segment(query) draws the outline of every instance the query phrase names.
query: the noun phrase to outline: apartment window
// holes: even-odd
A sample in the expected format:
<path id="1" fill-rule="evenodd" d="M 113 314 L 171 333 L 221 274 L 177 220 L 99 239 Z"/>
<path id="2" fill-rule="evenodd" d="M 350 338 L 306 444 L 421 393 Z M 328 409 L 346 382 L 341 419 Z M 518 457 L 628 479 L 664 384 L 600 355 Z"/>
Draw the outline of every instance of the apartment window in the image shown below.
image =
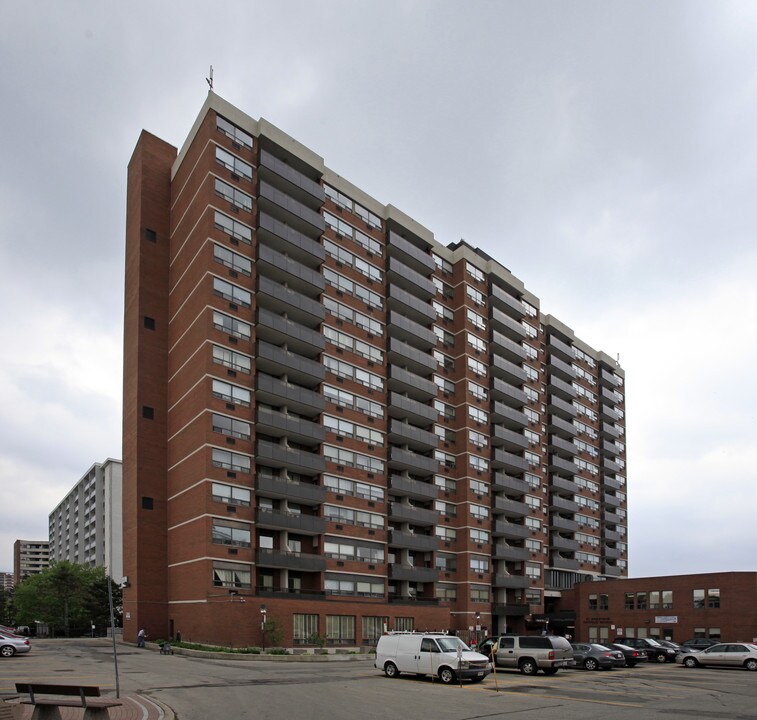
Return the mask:
<path id="1" fill-rule="evenodd" d="M 478 472 L 487 472 L 489 468 L 489 462 L 484 458 L 470 454 L 469 457 L 470 466 Z"/>
<path id="2" fill-rule="evenodd" d="M 312 643 L 318 634 L 319 622 L 319 616 L 316 614 L 293 614 L 293 636 L 294 644 L 299 645 Z"/>
<path id="3" fill-rule="evenodd" d="M 452 346 L 454 343 L 454 337 L 451 333 L 436 325 L 433 326 L 433 331 L 436 335 L 439 341 L 445 346 Z"/>
<path id="4" fill-rule="evenodd" d="M 248 548 L 251 546 L 251 536 L 249 526 L 238 523 L 223 522 L 215 519 L 212 528 L 212 543 Z"/>
<path id="5" fill-rule="evenodd" d="M 217 162 L 235 174 L 243 177 L 248 180 L 252 180 L 252 166 L 242 160 L 231 153 L 220 147 L 216 147 L 216 158 Z"/>
<path id="6" fill-rule="evenodd" d="M 526 517 L 524 520 L 524 525 L 533 531 L 542 531 L 542 521 L 536 518 L 530 517 Z"/>
<path id="7" fill-rule="evenodd" d="M 433 355 L 436 360 L 438 365 L 448 371 L 454 370 L 454 359 L 448 355 L 438 350 L 433 350 Z"/>
<path id="8" fill-rule="evenodd" d="M 526 301 L 521 299 L 521 303 L 527 315 L 531 317 L 536 317 L 538 313 L 538 309 Z"/>
<path id="9" fill-rule="evenodd" d="M 470 595 L 471 601 L 474 603 L 490 603 L 490 591 L 488 587 L 484 586 L 477 586 L 473 585 L 475 586 L 471 586 Z"/>
<path id="10" fill-rule="evenodd" d="M 370 597 L 384 597 L 384 583 L 370 576 L 350 576 L 349 578 L 334 574 L 326 573 L 324 583 L 326 595 L 340 595 Z"/>
<path id="11" fill-rule="evenodd" d="M 444 419 L 449 420 L 454 420 L 456 412 L 454 407 L 440 400 L 434 400 L 434 407 L 437 411 Z"/>
<path id="12" fill-rule="evenodd" d="M 598 610 L 609 610 L 609 598 L 607 594 L 599 594 L 598 603 Z M 598 562 L 598 557 L 597 560 Z"/>
<path id="13" fill-rule="evenodd" d="M 476 504 L 470 503 L 470 513 L 473 518 L 480 520 L 486 520 L 489 516 L 489 510 L 487 507 Z"/>
<path id="14" fill-rule="evenodd" d="M 232 317 L 228 316 L 214 310 L 213 317 L 213 323 L 215 328 L 232 336 L 245 340 L 249 340 L 251 336 L 251 327 L 249 324 Z"/>
<path id="15" fill-rule="evenodd" d="M 531 468 L 538 467 L 540 464 L 541 460 L 540 456 L 536 454 L 529 451 L 524 451 L 524 458 Z"/>
<path id="16" fill-rule="evenodd" d="M 371 280 L 381 282 L 383 275 L 380 269 L 329 240 L 323 239 L 323 246 L 327 254 L 337 262 L 352 268 Z"/>
<path id="17" fill-rule="evenodd" d="M 251 149 L 253 145 L 253 137 L 217 114 L 216 119 L 217 129 L 239 144 L 249 149 Z"/>
<path id="18" fill-rule="evenodd" d="M 247 308 L 251 308 L 251 293 L 233 284 L 214 276 L 213 283 L 213 289 L 215 294 L 229 301 Z"/>
<path id="19" fill-rule="evenodd" d="M 534 339 L 538 336 L 538 332 L 536 328 L 526 321 L 522 321 L 521 323 L 526 332 L 527 336 Z"/>
<path id="20" fill-rule="evenodd" d="M 434 450 L 434 459 L 442 465 L 447 468 L 451 469 L 455 468 L 456 464 L 455 456 L 453 454 L 441 451 L 442 450 Z"/>
<path id="21" fill-rule="evenodd" d="M 361 618 L 362 636 L 362 645 L 376 645 L 379 637 L 384 634 L 384 628 L 388 626 L 388 617 L 383 616 L 365 616 Z"/>
<path id="22" fill-rule="evenodd" d="M 250 277 L 252 264 L 250 259 L 236 253 L 218 244 L 214 244 L 214 259 L 218 262 L 232 270 L 243 274 Z"/>
<path id="23" fill-rule="evenodd" d="M 351 280 L 340 274 L 335 272 L 328 268 L 323 268 L 323 276 L 326 283 L 340 292 L 357 298 L 361 300 L 369 306 L 379 309 L 383 308 L 383 301 L 381 296 L 358 283 Z"/>
<path id="24" fill-rule="evenodd" d="M 523 342 L 522 345 L 527 357 L 532 360 L 536 360 L 538 357 L 538 351 L 533 347 L 527 343 Z"/>
<path id="25" fill-rule="evenodd" d="M 351 644 L 355 644 L 355 617 L 344 615 L 326 615 L 326 640 L 329 645 Z"/>
<path id="26" fill-rule="evenodd" d="M 436 598 L 443 601 L 454 602 L 457 598 L 456 587 L 453 585 L 437 583 L 436 588 Z"/>
<path id="27" fill-rule="evenodd" d="M 489 570 L 489 563 L 488 558 L 481 557 L 477 556 L 470 557 L 470 568 L 473 572 L 478 573 L 487 573 Z"/>
<path id="28" fill-rule="evenodd" d="M 352 365 L 346 362 L 327 356 L 323 356 L 323 364 L 326 370 L 337 376 L 354 381 L 369 388 L 381 391 L 384 385 L 383 379 L 379 376 L 375 374 Z"/>
<path id="29" fill-rule="evenodd" d="M 473 310 L 469 308 L 466 311 L 466 315 L 469 322 L 479 329 L 484 330 L 486 326 L 486 322 L 484 317 Z"/>
<path id="30" fill-rule="evenodd" d="M 231 185 L 217 178 L 215 180 L 215 188 L 216 194 L 230 202 L 236 207 L 244 210 L 250 212 L 252 211 L 252 197 Z"/>
<path id="31" fill-rule="evenodd" d="M 469 479 L 469 485 L 472 492 L 477 495 L 485 496 L 489 494 L 489 486 L 485 483 L 475 479 Z"/>
<path id="32" fill-rule="evenodd" d="M 322 301 L 324 306 L 329 312 L 340 320 L 349 322 L 371 334 L 375 335 L 382 336 L 384 332 L 384 327 L 382 323 L 348 306 L 338 302 L 329 297 L 324 297 Z"/>
<path id="33" fill-rule="evenodd" d="M 433 259 L 436 266 L 442 273 L 447 274 L 452 274 L 453 270 L 452 264 L 448 261 L 442 258 L 435 253 L 431 253 Z"/>
<path id="34" fill-rule="evenodd" d="M 341 506 L 323 505 L 323 517 L 332 522 L 376 529 L 384 529 L 384 517 L 373 512 L 361 511 Z"/>
<path id="35" fill-rule="evenodd" d="M 250 473 L 250 457 L 245 455 L 215 448 L 212 451 L 212 462 L 214 466 L 237 472 Z"/>
<path id="36" fill-rule="evenodd" d="M 721 641 L 721 632 L 720 628 L 710 627 L 708 633 L 708 635 L 711 640 Z"/>
<path id="37" fill-rule="evenodd" d="M 323 484 L 329 490 L 335 493 L 348 495 L 364 499 L 375 502 L 383 502 L 385 497 L 384 489 L 370 484 L 330 475 L 323 475 Z"/>
<path id="38" fill-rule="evenodd" d="M 436 277 L 431 277 L 432 281 L 436 288 L 439 294 L 448 299 L 453 297 L 454 293 L 453 288 L 448 284 L 444 282 L 440 279 Z"/>
<path id="39" fill-rule="evenodd" d="M 212 499 L 217 502 L 221 502 L 231 505 L 236 505 L 244 507 L 250 507 L 251 493 L 249 489 L 213 482 L 212 485 Z"/>
<path id="40" fill-rule="evenodd" d="M 531 509 L 536 511 L 540 510 L 542 502 L 540 498 L 530 495 L 525 495 L 525 502 Z"/>
<path id="41" fill-rule="evenodd" d="M 337 405 L 355 410 L 364 414 L 370 417 L 384 418 L 384 407 L 380 404 L 349 392 L 327 385 L 323 385 L 323 394 L 325 399 Z"/>
<path id="42" fill-rule="evenodd" d="M 537 424 L 540 422 L 540 413 L 539 413 L 528 407 L 524 407 L 523 409 L 526 416 L 530 423 Z"/>
<path id="43" fill-rule="evenodd" d="M 525 562 L 525 575 L 530 578 L 535 580 L 540 578 L 542 574 L 542 565 L 539 563 Z"/>
<path id="44" fill-rule="evenodd" d="M 598 594 L 590 594 L 588 597 L 588 607 L 589 611 L 598 611 Z"/>
<path id="45" fill-rule="evenodd" d="M 441 317 L 444 320 L 451 322 L 454 320 L 454 311 L 437 301 L 433 299 L 432 305 L 436 313 L 437 317 Z M 439 339 L 443 339 L 441 335 Z"/>
<path id="46" fill-rule="evenodd" d="M 527 605 L 540 605 L 542 600 L 541 595 L 541 591 L 537 589 L 526 589 L 524 598 Z"/>
<path id="47" fill-rule="evenodd" d="M 707 598 L 707 607 L 711 609 L 720 609 L 720 589 L 708 589 Z"/>
<path id="48" fill-rule="evenodd" d="M 624 610 L 633 610 L 635 606 L 635 596 L 633 592 L 624 594 Z"/>
<path id="49" fill-rule="evenodd" d="M 234 370 L 249 374 L 251 371 L 251 358 L 221 346 L 213 345 L 213 350 L 212 354 L 214 362 L 225 366 Z"/>
<path id="50" fill-rule="evenodd" d="M 485 401 L 488 393 L 487 388 L 479 384 L 469 380 L 467 382 L 468 392 L 474 396 L 477 400 Z"/>
<path id="51" fill-rule="evenodd" d="M 479 544 L 489 544 L 490 535 L 488 531 L 483 530 L 476 528 L 470 528 L 470 538 L 474 543 Z"/>
<path id="52" fill-rule="evenodd" d="M 483 282 L 485 278 L 484 272 L 471 263 L 466 261 L 465 267 L 466 269 L 466 273 L 470 275 L 475 281 L 479 282 Z"/>
<path id="53" fill-rule="evenodd" d="M 484 424 L 488 422 L 488 413 L 482 409 L 472 406 L 468 406 L 468 414 L 471 419 L 476 422 Z"/>
<path id="54" fill-rule="evenodd" d="M 225 435 L 245 440 L 249 440 L 251 431 L 250 424 L 230 417 L 214 413 L 212 416 L 212 428 L 214 432 L 218 432 Z"/>
<path id="55" fill-rule="evenodd" d="M 435 535 L 444 541 L 448 542 L 452 542 L 456 540 L 456 530 L 445 526 L 437 525 L 435 528 Z"/>
<path id="56" fill-rule="evenodd" d="M 673 609 L 673 591 L 661 591 L 662 603 L 662 609 Z"/>
<path id="57" fill-rule="evenodd" d="M 327 196 L 336 204 L 355 214 L 372 227 L 378 229 L 382 229 L 382 219 L 346 195 L 327 185 L 324 185 L 324 189 Z"/>
<path id="58" fill-rule="evenodd" d="M 480 306 L 484 305 L 485 299 L 483 293 L 478 290 L 474 288 L 470 285 L 466 284 L 466 294 L 475 304 Z"/>
<path id="59" fill-rule="evenodd" d="M 384 563 L 384 551 L 383 546 L 355 539 L 350 540 L 342 538 L 330 537 L 327 536 L 324 542 L 324 555 L 337 560 L 371 563 Z"/>
<path id="60" fill-rule="evenodd" d="M 471 357 L 467 357 L 467 365 L 469 370 L 470 370 L 475 374 L 480 377 L 486 377 L 486 365 L 482 362 Z"/>
<path id="61" fill-rule="evenodd" d="M 542 544 L 540 541 L 529 538 L 525 540 L 524 546 L 531 552 L 534 553 L 542 553 Z"/>
<path id="62" fill-rule="evenodd" d="M 213 574 L 213 585 L 217 587 L 222 587 L 244 589 L 249 589 L 251 586 L 251 574 L 249 566 L 241 564 L 230 563 L 214 561 L 212 570 Z"/>
<path id="63" fill-rule="evenodd" d="M 228 234 L 232 237 L 251 245 L 252 233 L 252 229 L 246 225 L 218 211 L 215 211 L 214 220 L 216 228 Z"/>
<path id="64" fill-rule="evenodd" d="M 450 380 L 438 375 L 434 375 L 433 380 L 437 387 L 443 392 L 449 394 L 454 393 L 454 383 Z"/>
<path id="65" fill-rule="evenodd" d="M 636 597 L 636 605 L 637 609 L 642 610 L 647 610 L 647 592 L 637 592 Z"/>
<path id="66" fill-rule="evenodd" d="M 377 458 L 353 451 L 335 447 L 328 445 L 323 445 L 323 455 L 325 459 L 335 464 L 350 467 L 355 467 L 373 473 L 383 473 L 385 468 L 384 462 Z"/>
<path id="67" fill-rule="evenodd" d="M 322 330 L 323 334 L 327 341 L 336 346 L 350 351 L 372 362 L 383 364 L 384 358 L 383 351 L 376 347 L 344 333 L 327 326 L 324 326 Z"/>
<path id="68" fill-rule="evenodd" d="M 251 394 L 250 390 L 219 380 L 213 379 L 212 384 L 212 392 L 213 396 L 231 403 L 236 403 L 245 406 L 250 406 Z"/>
<path id="69" fill-rule="evenodd" d="M 526 374 L 528 380 L 534 382 L 538 381 L 539 377 L 539 373 L 537 369 L 526 363 L 522 363 L 522 368 Z"/>
<path id="70" fill-rule="evenodd" d="M 482 433 L 472 430 L 468 430 L 468 437 L 469 443 L 475 446 L 480 449 L 482 449 L 488 446 L 488 437 Z"/>

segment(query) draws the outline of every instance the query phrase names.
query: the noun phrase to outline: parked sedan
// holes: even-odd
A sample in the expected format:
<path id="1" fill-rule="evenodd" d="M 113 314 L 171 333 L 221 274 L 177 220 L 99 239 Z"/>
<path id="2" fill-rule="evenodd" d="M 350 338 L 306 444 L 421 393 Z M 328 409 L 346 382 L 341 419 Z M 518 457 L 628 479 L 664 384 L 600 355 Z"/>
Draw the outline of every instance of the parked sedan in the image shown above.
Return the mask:
<path id="1" fill-rule="evenodd" d="M 615 643 L 606 643 L 605 646 L 612 650 L 617 650 L 624 654 L 626 667 L 633 667 L 640 663 L 649 661 L 647 655 L 643 650 L 639 650 L 623 644 Z"/>
<path id="2" fill-rule="evenodd" d="M 582 667 L 587 670 L 610 669 L 617 667 L 625 667 L 625 662 L 624 654 L 618 650 L 611 649 L 603 645 L 598 644 L 572 643 L 573 657 L 578 667 Z"/>
<path id="3" fill-rule="evenodd" d="M 681 644 L 683 650 L 687 650 L 691 649 L 696 650 L 703 650 L 714 645 L 721 644 L 720 641 L 706 638 L 694 638 Z"/>
<path id="4" fill-rule="evenodd" d="M 677 661 L 687 667 L 692 668 L 703 666 L 741 667 L 751 671 L 757 671 L 757 645 L 749 643 L 721 643 L 707 648 L 698 652 L 685 652 L 678 656 Z"/>
<path id="5" fill-rule="evenodd" d="M 6 633 L 0 633 L 0 657 L 11 657 L 16 654 L 26 653 L 30 651 L 31 647 L 29 639 Z"/>

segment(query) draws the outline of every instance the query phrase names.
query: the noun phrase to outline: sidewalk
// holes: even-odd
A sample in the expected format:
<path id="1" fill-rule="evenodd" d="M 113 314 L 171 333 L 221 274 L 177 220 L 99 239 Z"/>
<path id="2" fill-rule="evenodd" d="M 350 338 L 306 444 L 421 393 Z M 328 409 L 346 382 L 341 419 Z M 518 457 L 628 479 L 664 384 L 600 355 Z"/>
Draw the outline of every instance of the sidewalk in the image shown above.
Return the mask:
<path id="1" fill-rule="evenodd" d="M 123 705 L 109 709 L 110 720 L 174 720 L 174 715 L 171 709 L 144 696 L 138 695 L 127 695 L 120 698 Z M 12 707 L 14 720 L 31 720 L 34 708 L 30 705 L 19 704 L 17 700 L 12 703 L 6 703 L 0 710 L 0 715 L 7 706 Z M 61 707 L 60 712 L 61 720 L 81 720 L 83 713 L 82 708 Z M 25 698 L 22 694 L 21 699 Z"/>

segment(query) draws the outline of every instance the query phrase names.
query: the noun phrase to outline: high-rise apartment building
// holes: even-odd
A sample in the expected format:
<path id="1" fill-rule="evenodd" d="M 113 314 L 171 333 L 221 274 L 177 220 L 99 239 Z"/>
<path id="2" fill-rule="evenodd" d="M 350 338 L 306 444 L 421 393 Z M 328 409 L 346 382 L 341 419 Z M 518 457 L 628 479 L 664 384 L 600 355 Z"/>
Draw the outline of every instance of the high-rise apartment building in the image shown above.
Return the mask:
<path id="1" fill-rule="evenodd" d="M 14 574 L 11 572 L 0 572 L 0 587 L 4 590 L 12 590 L 14 587 Z"/>
<path id="2" fill-rule="evenodd" d="M 94 463 L 49 516 L 50 563 L 64 560 L 90 567 L 101 567 L 119 584 L 123 576 L 122 537 L 122 461 L 107 458 L 103 463 Z"/>
<path id="3" fill-rule="evenodd" d="M 241 645 L 261 645 L 262 618 L 277 618 L 287 644 L 308 644 L 317 634 L 333 645 L 370 645 L 385 628 L 525 630 L 579 579 L 624 576 L 627 564 L 623 372 L 613 358 L 588 346 L 560 321 L 541 313 L 539 300 L 501 263 L 462 241 L 444 246 L 430 232 L 392 205 L 383 205 L 324 165 L 323 159 L 263 119 L 256 121 L 211 92 L 181 150 L 143 131 L 129 165 L 127 211 L 124 412 L 124 603 L 126 637 L 144 626 L 153 637 L 181 631 L 184 639 Z"/>
<path id="4" fill-rule="evenodd" d="M 37 574 L 45 570 L 49 567 L 49 542 L 46 540 L 23 540 L 19 539 L 14 542 L 14 585 L 18 585 L 21 580 L 30 575 Z"/>

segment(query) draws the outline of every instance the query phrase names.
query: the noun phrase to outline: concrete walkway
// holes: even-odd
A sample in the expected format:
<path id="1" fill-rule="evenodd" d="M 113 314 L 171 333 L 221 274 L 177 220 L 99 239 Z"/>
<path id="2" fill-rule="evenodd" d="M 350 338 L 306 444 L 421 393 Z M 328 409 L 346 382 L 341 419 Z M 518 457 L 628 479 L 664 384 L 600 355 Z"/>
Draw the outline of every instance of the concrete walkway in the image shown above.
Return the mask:
<path id="1" fill-rule="evenodd" d="M 129 695 L 120 697 L 121 706 L 110 708 L 108 712 L 111 720 L 174 720 L 174 715 L 170 708 L 141 695 Z M 8 702 L 0 702 L 0 718 L 4 717 L 2 712 L 11 707 L 13 720 L 31 720 L 34 708 L 15 700 Z M 61 707 L 60 712 L 61 720 L 80 720 L 83 716 L 83 708 L 77 708 Z M 108 695 L 108 699 L 116 699 L 113 697 Z M 22 694 L 21 699 L 25 698 Z"/>

